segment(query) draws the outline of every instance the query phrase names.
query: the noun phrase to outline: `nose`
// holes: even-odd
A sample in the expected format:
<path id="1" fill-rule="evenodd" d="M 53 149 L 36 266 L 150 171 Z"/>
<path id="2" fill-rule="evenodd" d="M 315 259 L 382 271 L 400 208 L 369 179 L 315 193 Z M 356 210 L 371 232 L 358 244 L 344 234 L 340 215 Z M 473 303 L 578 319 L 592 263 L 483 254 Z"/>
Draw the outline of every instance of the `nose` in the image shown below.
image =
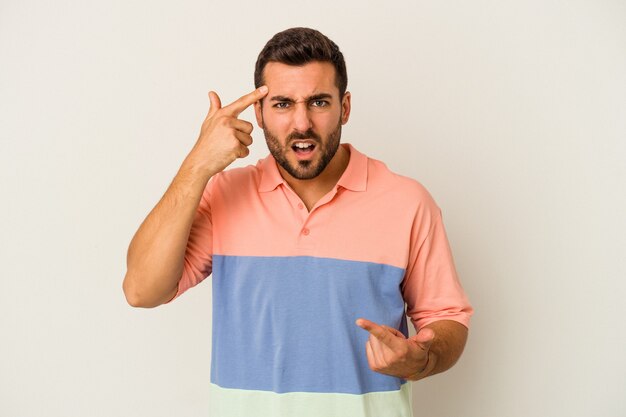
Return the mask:
<path id="1" fill-rule="evenodd" d="M 302 102 L 296 104 L 293 114 L 293 119 L 292 121 L 294 130 L 300 132 L 305 132 L 311 128 L 312 128 L 312 122 L 307 104 Z"/>

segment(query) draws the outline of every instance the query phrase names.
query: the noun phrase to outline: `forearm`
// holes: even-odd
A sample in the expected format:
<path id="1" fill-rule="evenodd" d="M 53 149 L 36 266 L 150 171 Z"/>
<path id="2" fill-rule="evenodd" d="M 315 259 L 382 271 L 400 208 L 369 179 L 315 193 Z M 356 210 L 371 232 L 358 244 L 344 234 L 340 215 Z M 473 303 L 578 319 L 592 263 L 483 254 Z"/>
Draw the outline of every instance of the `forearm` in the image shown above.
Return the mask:
<path id="1" fill-rule="evenodd" d="M 458 322 L 451 320 L 439 320 L 424 327 L 434 331 L 434 338 L 429 350 L 429 354 L 428 361 L 424 369 L 413 375 L 412 380 L 417 380 L 443 372 L 451 368 L 459 359 L 464 349 L 467 340 L 468 330 L 465 326 Z"/>
<path id="2" fill-rule="evenodd" d="M 463 351 L 467 339 L 468 329 L 463 325 L 458 322 L 450 320 L 440 320 L 424 326 L 431 329 L 436 333 L 432 344 L 430 348 L 430 354 L 429 361 L 435 361 L 434 365 L 426 367 L 431 368 L 427 374 L 421 377 L 429 376 L 449 370 L 459 359 Z"/>
<path id="3" fill-rule="evenodd" d="M 186 248 L 190 230 L 203 192 L 212 173 L 198 169 L 192 158 L 188 157 L 183 164 L 162 198 L 146 218 L 134 236 L 129 246 L 127 261 L 127 271 L 123 285 L 125 295 L 129 304 L 139 307 L 155 307 L 168 301 L 176 294 L 178 283 L 182 275 Z"/>

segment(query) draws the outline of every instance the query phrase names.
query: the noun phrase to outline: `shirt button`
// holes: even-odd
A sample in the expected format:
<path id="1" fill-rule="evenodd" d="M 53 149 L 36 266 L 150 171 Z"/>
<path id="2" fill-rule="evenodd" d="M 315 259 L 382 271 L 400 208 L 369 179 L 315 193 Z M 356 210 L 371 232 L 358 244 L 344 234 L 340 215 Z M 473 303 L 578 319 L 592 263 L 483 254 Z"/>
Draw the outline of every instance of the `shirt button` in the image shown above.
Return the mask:
<path id="1" fill-rule="evenodd" d="M 310 234 L 310 230 L 308 228 L 304 228 L 302 231 L 302 234 L 306 236 L 308 236 Z"/>
<path id="2" fill-rule="evenodd" d="M 298 207 L 299 209 L 303 209 L 304 207 L 305 206 L 301 203 L 298 203 Z"/>

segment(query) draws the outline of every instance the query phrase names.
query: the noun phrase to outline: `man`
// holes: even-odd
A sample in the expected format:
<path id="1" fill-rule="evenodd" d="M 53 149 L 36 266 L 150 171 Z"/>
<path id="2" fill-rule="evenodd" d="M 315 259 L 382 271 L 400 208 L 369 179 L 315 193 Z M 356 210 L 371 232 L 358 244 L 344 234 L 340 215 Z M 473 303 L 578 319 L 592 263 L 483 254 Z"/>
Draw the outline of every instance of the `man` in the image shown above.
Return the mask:
<path id="1" fill-rule="evenodd" d="M 314 29 L 296 28 L 277 33 L 260 52 L 255 69 L 256 90 L 223 107 L 217 93 L 209 92 L 210 108 L 198 139 L 165 194 L 141 226 L 130 244 L 124 292 L 131 306 L 152 307 L 168 302 L 212 274 L 213 292 L 213 339 L 211 381 L 211 416 L 411 416 L 409 380 L 417 380 L 446 370 L 457 361 L 465 344 L 471 308 L 457 279 L 439 209 L 427 191 L 417 181 L 391 173 L 383 163 L 367 157 L 348 144 L 340 144 L 341 128 L 349 119 L 351 104 L 343 55 L 332 41 Z M 233 161 L 248 155 L 253 125 L 237 118 L 249 105 L 254 105 L 257 124 L 263 130 L 271 155 L 252 166 L 224 171 Z M 418 333 L 409 339 L 406 316 L 410 317 Z"/>

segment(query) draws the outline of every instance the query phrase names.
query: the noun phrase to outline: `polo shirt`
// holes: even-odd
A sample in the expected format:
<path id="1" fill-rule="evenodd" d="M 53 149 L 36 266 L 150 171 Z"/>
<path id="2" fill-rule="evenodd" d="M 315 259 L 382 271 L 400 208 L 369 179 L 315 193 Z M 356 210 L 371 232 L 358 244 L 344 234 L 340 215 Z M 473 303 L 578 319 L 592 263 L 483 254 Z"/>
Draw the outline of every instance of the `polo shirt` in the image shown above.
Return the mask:
<path id="1" fill-rule="evenodd" d="M 438 319 L 455 320 L 468 327 L 472 309 L 458 280 L 439 208 L 427 190 L 417 181 L 391 172 L 384 163 L 367 157 L 349 144 L 341 144 L 351 153 L 347 167 L 334 188 L 318 201 L 310 212 L 282 177 L 271 154 L 252 166 L 224 171 L 211 178 L 202 196 L 190 233 L 177 297 L 212 274 L 213 304 L 212 354 L 210 384 L 211 417 L 290 416 L 367 416 L 412 417 L 410 385 L 405 380 L 372 371 L 368 365 L 365 347 L 369 334 L 354 323 L 360 317 L 398 329 L 408 337 L 407 316 L 417 330 Z"/>

